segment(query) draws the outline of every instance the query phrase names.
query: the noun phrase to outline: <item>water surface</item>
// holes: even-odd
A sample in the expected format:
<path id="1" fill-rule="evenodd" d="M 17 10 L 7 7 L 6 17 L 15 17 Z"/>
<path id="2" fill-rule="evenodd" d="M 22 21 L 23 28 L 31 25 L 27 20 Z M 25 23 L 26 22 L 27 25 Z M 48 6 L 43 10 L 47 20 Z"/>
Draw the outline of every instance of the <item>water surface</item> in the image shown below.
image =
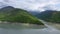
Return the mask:
<path id="1" fill-rule="evenodd" d="M 24 24 L 0 24 L 0 34 L 60 34 L 60 30 L 57 29 L 46 24 L 45 23 L 45 26 L 42 25 L 36 25 L 30 24 L 32 25 Z M 46 26 L 47 26 L 48 27 L 44 27 Z M 50 23 L 50 25 L 51 25 L 51 24 Z"/>

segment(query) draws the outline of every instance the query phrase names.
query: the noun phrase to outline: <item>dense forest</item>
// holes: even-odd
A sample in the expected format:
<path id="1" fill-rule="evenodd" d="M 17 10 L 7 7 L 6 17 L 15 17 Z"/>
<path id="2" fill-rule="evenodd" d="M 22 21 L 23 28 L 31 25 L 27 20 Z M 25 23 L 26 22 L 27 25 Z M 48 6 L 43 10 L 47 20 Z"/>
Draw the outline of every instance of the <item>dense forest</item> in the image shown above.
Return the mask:
<path id="1" fill-rule="evenodd" d="M 0 10 L 0 21 L 7 21 L 12 23 L 12 22 L 25 23 L 35 24 L 39 24 L 42 25 L 42 23 L 38 20 L 39 19 L 29 13 L 28 11 L 21 9 L 15 8 L 10 6 L 6 6 L 8 7 L 5 7 L 1 9 Z"/>
<path id="2" fill-rule="evenodd" d="M 50 22 L 55 23 L 60 23 L 60 11 L 52 10 L 47 10 L 43 12 L 42 12 L 37 15 L 36 16 L 40 19 Z"/>

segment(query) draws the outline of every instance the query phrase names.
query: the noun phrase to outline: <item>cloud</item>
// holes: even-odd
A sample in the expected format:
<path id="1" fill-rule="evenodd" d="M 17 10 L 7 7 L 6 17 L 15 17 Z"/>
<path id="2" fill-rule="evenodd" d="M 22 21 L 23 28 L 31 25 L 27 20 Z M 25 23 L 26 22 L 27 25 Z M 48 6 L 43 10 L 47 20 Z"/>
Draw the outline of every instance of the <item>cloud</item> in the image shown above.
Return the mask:
<path id="1" fill-rule="evenodd" d="M 40 10 L 41 11 L 50 9 L 48 10 L 60 10 L 60 0 L 0 0 L 0 2 L 1 2 L 8 5 L 12 6 L 16 8 L 20 8 L 28 10 Z"/>

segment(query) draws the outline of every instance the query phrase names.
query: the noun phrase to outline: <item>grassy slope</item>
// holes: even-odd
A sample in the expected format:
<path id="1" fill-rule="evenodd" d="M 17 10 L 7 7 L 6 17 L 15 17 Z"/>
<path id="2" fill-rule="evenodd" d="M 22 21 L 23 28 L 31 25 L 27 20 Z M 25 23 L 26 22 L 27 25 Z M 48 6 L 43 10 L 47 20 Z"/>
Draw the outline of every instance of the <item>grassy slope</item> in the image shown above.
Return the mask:
<path id="1" fill-rule="evenodd" d="M 49 22 L 55 22 L 60 23 L 60 11 L 47 11 L 49 12 L 46 11 L 42 13 L 37 16 L 39 18 Z"/>
<path id="2" fill-rule="evenodd" d="M 43 23 L 40 22 L 37 18 L 30 14 L 25 10 L 14 8 L 16 9 L 10 10 L 8 13 L 8 11 L 0 13 L 0 17 L 1 15 L 0 19 L 1 21 L 5 21 L 14 22 L 27 23 L 38 24 L 42 25 Z M 6 7 L 5 9 L 7 10 Z"/>

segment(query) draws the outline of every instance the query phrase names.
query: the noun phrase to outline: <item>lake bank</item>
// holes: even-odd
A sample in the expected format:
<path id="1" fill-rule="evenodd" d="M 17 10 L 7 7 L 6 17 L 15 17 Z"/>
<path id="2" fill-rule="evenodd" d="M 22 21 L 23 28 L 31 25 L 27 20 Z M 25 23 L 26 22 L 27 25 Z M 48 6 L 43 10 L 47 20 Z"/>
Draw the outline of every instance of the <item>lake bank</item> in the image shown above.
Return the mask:
<path id="1" fill-rule="evenodd" d="M 30 24 L 28 27 L 28 24 L 24 24 L 20 23 L 22 24 L 17 23 L 13 23 L 9 24 L 10 23 L 4 23 L 6 24 L 1 23 L 0 26 L 0 34 L 60 34 L 60 30 L 54 29 L 56 28 L 48 27 L 46 28 L 45 26 L 43 29 L 43 25 L 39 26 L 40 25 L 36 25 Z M 48 23 L 47 21 L 46 23 Z"/>
<path id="2" fill-rule="evenodd" d="M 41 28 L 45 28 L 47 26 L 42 25 L 32 24 L 27 23 L 23 23 L 13 22 L 14 23 L 5 21 L 0 21 L 0 27 L 3 28 L 9 28 L 11 25 L 11 28 L 19 28 L 17 29 L 22 28 L 33 28 L 36 29 L 37 27 L 37 29 Z M 23 27 L 20 27 L 21 26 Z M 34 28 L 34 27 L 35 27 L 35 28 Z"/>

